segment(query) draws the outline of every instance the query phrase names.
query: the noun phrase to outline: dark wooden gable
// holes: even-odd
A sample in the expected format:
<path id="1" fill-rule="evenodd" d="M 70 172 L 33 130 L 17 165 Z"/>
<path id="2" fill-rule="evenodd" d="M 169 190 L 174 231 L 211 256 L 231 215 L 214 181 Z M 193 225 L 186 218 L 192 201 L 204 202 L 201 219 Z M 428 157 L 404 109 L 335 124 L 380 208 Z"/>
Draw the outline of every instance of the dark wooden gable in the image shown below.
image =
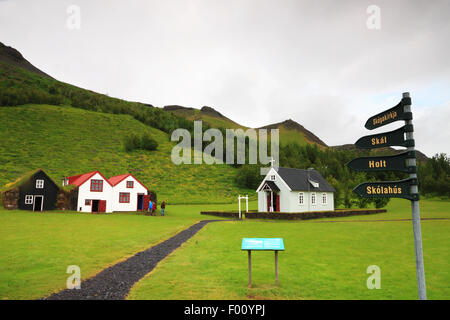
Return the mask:
<path id="1" fill-rule="evenodd" d="M 43 196 L 42 201 L 43 199 L 42 210 L 54 210 L 56 206 L 57 196 L 59 188 L 53 180 L 42 170 L 38 170 L 32 174 L 21 182 L 19 186 L 19 198 L 18 205 L 19 209 L 24 210 L 33 210 L 34 204 L 35 196 Z M 42 180 L 43 184 L 42 188 L 37 188 L 37 180 Z M 26 195 L 33 199 L 33 202 L 29 203 L 30 202 L 26 203 Z"/>

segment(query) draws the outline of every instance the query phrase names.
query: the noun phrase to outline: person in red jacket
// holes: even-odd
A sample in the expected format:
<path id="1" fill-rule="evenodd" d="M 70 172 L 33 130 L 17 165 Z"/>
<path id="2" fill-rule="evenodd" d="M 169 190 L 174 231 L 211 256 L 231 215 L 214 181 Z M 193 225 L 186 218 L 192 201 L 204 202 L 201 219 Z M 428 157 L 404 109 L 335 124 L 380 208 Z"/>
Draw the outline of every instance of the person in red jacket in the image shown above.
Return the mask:
<path id="1" fill-rule="evenodd" d="M 156 202 L 153 202 L 152 211 L 152 213 L 155 213 L 156 209 Z"/>

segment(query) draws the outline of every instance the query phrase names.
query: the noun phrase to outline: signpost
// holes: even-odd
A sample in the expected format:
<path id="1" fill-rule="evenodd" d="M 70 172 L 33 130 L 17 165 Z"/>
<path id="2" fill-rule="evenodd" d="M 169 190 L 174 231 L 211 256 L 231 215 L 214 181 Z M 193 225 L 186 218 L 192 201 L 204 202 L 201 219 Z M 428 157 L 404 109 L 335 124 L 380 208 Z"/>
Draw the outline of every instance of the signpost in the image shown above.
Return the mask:
<path id="1" fill-rule="evenodd" d="M 413 125 L 406 125 L 393 131 L 377 134 L 361 137 L 355 144 L 355 146 L 361 149 L 369 149 L 393 146 L 414 147 L 414 140 L 410 139 L 406 140 L 405 137 L 405 133 L 413 131 Z"/>
<path id="2" fill-rule="evenodd" d="M 250 288 L 252 284 L 251 261 L 251 250 L 262 251 L 275 251 L 275 282 L 278 287 L 278 251 L 284 251 L 284 243 L 282 238 L 243 238 L 242 241 L 241 250 L 248 250 L 248 268 L 249 274 L 248 285 Z"/>
<path id="3" fill-rule="evenodd" d="M 400 102 L 395 106 L 372 117 L 367 120 L 365 127 L 370 130 L 374 129 L 393 122 L 400 120 L 412 120 L 412 113 L 410 110 L 406 111 L 405 106 L 411 106 L 411 98 L 404 96 Z"/>
<path id="4" fill-rule="evenodd" d="M 427 300 L 426 291 L 420 220 L 419 199 L 417 174 L 416 159 L 415 155 L 411 106 L 411 99 L 409 93 L 405 92 L 399 104 L 368 119 L 365 125 L 367 129 L 371 130 L 393 122 L 399 120 L 405 120 L 405 125 L 399 129 L 389 132 L 362 137 L 354 144 L 359 148 L 364 149 L 368 149 L 392 146 L 402 146 L 407 147 L 407 152 L 392 156 L 364 157 L 355 159 L 346 164 L 348 167 L 354 170 L 361 171 L 400 171 L 409 173 L 409 179 L 397 181 L 379 182 L 369 182 L 358 185 L 353 191 L 363 197 L 396 197 L 411 200 L 413 228 L 415 249 L 418 290 L 419 299 L 423 300 Z"/>
<path id="5" fill-rule="evenodd" d="M 398 171 L 410 173 L 416 173 L 417 169 L 416 166 L 407 166 L 407 159 L 415 159 L 415 151 L 408 151 L 396 155 L 386 156 L 364 157 L 354 159 L 347 163 L 348 167 L 356 171 Z"/>
<path id="6" fill-rule="evenodd" d="M 419 197 L 417 193 L 411 193 L 411 188 L 413 185 L 417 185 L 417 178 L 404 179 L 406 180 L 383 182 L 372 182 L 362 183 L 353 189 L 354 192 L 363 197 L 370 198 L 386 197 L 391 198 L 391 197 L 402 198 L 412 200 L 419 200 Z"/>

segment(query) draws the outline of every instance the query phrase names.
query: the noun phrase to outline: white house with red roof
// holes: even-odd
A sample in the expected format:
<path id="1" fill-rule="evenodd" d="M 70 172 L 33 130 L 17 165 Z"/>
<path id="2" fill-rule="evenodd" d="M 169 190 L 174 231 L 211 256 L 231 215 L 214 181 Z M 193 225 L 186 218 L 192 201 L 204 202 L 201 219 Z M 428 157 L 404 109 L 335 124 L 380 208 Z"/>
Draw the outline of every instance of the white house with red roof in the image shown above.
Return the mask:
<path id="1" fill-rule="evenodd" d="M 112 202 L 113 187 L 109 181 L 98 171 L 94 171 L 89 173 L 68 177 L 63 180 L 63 186 L 72 185 L 77 189 L 77 196 L 71 201 L 76 201 L 77 203 L 76 207 L 77 211 L 86 212 L 113 212 L 113 200 Z"/>
<path id="2" fill-rule="evenodd" d="M 112 177 L 108 180 L 112 187 L 112 203 L 113 211 L 126 211 L 147 210 L 150 198 L 149 193 L 147 187 L 131 174 L 125 174 Z"/>
<path id="3" fill-rule="evenodd" d="M 89 172 L 89 173 L 63 178 L 63 186 L 71 185 L 75 187 L 71 191 L 73 195 L 71 201 L 76 202 L 76 210 L 83 212 L 103 212 L 128 211 L 147 210 L 150 197 L 147 187 L 131 174 L 125 174 L 112 177 L 108 180 L 98 171 Z"/>

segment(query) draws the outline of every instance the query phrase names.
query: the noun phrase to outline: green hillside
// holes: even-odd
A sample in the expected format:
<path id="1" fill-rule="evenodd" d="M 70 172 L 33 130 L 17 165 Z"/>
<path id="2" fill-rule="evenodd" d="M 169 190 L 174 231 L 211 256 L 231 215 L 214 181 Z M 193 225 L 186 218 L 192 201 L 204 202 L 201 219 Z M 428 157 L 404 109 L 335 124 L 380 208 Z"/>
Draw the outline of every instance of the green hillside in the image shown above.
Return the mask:
<path id="1" fill-rule="evenodd" d="M 183 106 L 165 106 L 164 109 L 172 114 L 186 119 L 192 121 L 200 120 L 208 124 L 211 128 L 238 129 L 249 129 L 241 125 L 224 116 L 212 108 L 204 106 L 200 109 L 181 107 Z"/>
<path id="2" fill-rule="evenodd" d="M 202 107 L 201 109 L 189 108 L 178 106 L 167 106 L 163 109 L 174 115 L 192 121 L 201 120 L 213 128 L 234 129 L 240 129 L 247 130 L 248 127 L 243 126 L 222 115 L 222 114 L 210 107 Z M 295 143 L 302 146 L 309 144 L 316 144 L 319 148 L 324 149 L 327 145 L 311 132 L 306 129 L 301 125 L 291 119 L 285 121 L 265 126 L 257 129 L 279 129 L 280 145 L 286 145 L 290 143 Z"/>
<path id="3" fill-rule="evenodd" d="M 171 203 L 207 203 L 235 201 L 238 194 L 245 192 L 254 197 L 255 191 L 236 187 L 234 180 L 237 169 L 227 165 L 176 165 L 171 162 L 170 155 L 174 143 L 170 142 L 168 134 L 160 130 L 147 126 L 128 115 L 118 115 L 96 112 L 65 106 L 35 105 L 25 105 L 16 107 L 0 107 L 0 186 L 13 181 L 25 173 L 36 168 L 42 168 L 58 183 L 62 177 L 96 170 L 100 170 L 106 177 L 131 172 L 158 195 L 158 199 Z M 124 151 L 123 138 L 130 132 L 149 135 L 159 142 L 158 149 L 154 151 L 137 150 L 129 153 Z"/>

